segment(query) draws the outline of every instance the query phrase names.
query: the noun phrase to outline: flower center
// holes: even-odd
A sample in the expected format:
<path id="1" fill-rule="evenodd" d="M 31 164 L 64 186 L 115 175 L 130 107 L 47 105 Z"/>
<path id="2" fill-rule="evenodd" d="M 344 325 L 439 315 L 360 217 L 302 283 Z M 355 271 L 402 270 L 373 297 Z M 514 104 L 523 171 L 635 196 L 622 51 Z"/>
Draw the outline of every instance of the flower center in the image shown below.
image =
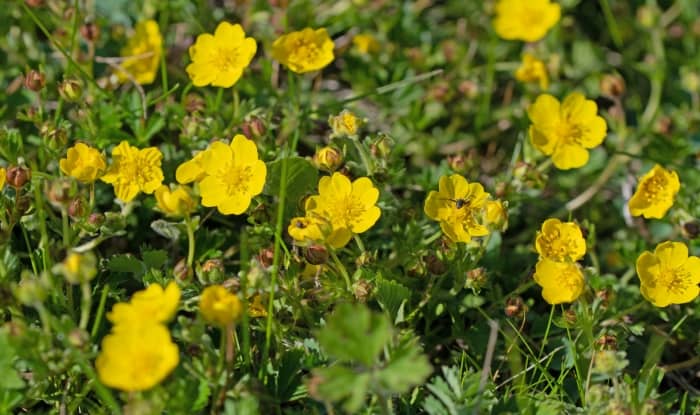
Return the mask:
<path id="1" fill-rule="evenodd" d="M 574 240 L 562 237 L 558 229 L 551 232 L 543 234 L 542 239 L 542 247 L 544 252 L 544 256 L 557 261 L 561 261 L 569 259 L 576 248 Z"/>
<path id="2" fill-rule="evenodd" d="M 557 135 L 560 137 L 561 143 L 569 145 L 573 144 L 577 145 L 581 145 L 581 141 L 583 133 L 582 127 L 578 124 L 572 123 L 567 120 L 560 122 L 557 130 Z"/>
<path id="3" fill-rule="evenodd" d="M 683 294 L 691 284 L 691 275 L 683 266 L 675 268 L 670 268 L 662 269 L 658 276 L 657 283 L 666 288 L 667 291 L 676 294 Z"/>
<path id="4" fill-rule="evenodd" d="M 647 203 L 652 203 L 657 200 L 665 198 L 668 195 L 665 189 L 667 185 L 667 181 L 662 177 L 658 175 L 654 175 L 642 184 L 642 193 L 644 198 Z"/>
<path id="5" fill-rule="evenodd" d="M 230 71 L 238 66 L 239 58 L 239 54 L 237 49 L 227 48 L 217 48 L 210 63 L 210 64 L 218 69 L 218 71 L 223 72 Z"/>
<path id="6" fill-rule="evenodd" d="M 218 177 L 225 185 L 225 189 L 223 189 L 226 194 L 247 194 L 249 191 L 249 184 L 252 178 L 252 170 L 250 166 L 231 166 L 219 172 Z"/>
<path id="7" fill-rule="evenodd" d="M 345 198 L 340 200 L 331 207 L 331 214 L 332 222 L 340 224 L 345 227 L 350 227 L 350 224 L 354 222 L 365 213 L 366 209 L 364 205 L 357 199 L 347 195 Z"/>
<path id="8" fill-rule="evenodd" d="M 300 39 L 295 42 L 293 56 L 294 54 L 294 60 L 299 61 L 303 61 L 307 62 L 311 61 L 315 61 L 320 53 L 318 46 L 314 43 L 304 39 Z"/>

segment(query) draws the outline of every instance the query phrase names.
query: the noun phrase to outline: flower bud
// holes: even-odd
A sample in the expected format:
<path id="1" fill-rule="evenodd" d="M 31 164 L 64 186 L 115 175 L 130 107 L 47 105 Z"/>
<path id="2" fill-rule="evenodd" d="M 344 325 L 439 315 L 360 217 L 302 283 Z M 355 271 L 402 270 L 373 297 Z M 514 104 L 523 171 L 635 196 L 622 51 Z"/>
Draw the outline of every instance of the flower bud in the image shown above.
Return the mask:
<path id="1" fill-rule="evenodd" d="M 359 302 L 364 303 L 367 301 L 373 290 L 373 286 L 371 282 L 363 279 L 361 279 L 353 284 L 353 293 L 355 297 Z"/>
<path id="2" fill-rule="evenodd" d="M 611 335 L 604 335 L 602 336 L 596 340 L 596 344 L 598 345 L 600 349 L 612 350 L 616 350 L 617 348 L 617 340 L 615 336 Z"/>
<path id="3" fill-rule="evenodd" d="M 658 7 L 643 5 L 637 9 L 636 17 L 639 24 L 646 29 L 650 29 L 654 27 L 659 17 L 659 12 L 657 8 Z"/>
<path id="4" fill-rule="evenodd" d="M 24 305 L 30 306 L 43 303 L 47 295 L 47 291 L 44 282 L 39 278 L 25 274 L 22 278 L 20 282 L 15 288 L 14 293 L 18 301 Z"/>
<path id="5" fill-rule="evenodd" d="M 82 349 L 90 343 L 90 337 L 86 331 L 82 329 L 78 328 L 74 328 L 74 329 L 70 331 L 67 338 L 69 343 L 74 347 L 78 349 Z"/>
<path id="6" fill-rule="evenodd" d="M 105 218 L 104 214 L 97 212 L 96 213 L 92 213 L 89 215 L 87 220 L 88 224 L 89 224 L 98 228 L 105 222 Z"/>
<path id="7" fill-rule="evenodd" d="M 80 27 L 80 33 L 83 38 L 88 42 L 93 43 L 99 39 L 100 33 L 100 27 L 93 22 L 88 22 Z"/>
<path id="8" fill-rule="evenodd" d="M 254 116 L 249 119 L 243 122 L 240 127 L 244 135 L 249 138 L 254 140 L 263 137 L 266 132 L 266 128 L 263 120 Z"/>
<path id="9" fill-rule="evenodd" d="M 450 168 L 454 171 L 458 173 L 465 173 L 469 168 L 471 163 L 469 163 L 467 157 L 463 154 L 458 154 L 456 155 L 452 155 L 448 156 L 447 161 Z"/>
<path id="10" fill-rule="evenodd" d="M 313 158 L 313 161 L 317 168 L 331 173 L 338 169 L 343 162 L 343 156 L 340 151 L 333 147 L 328 146 L 320 149 L 316 152 Z"/>
<path id="11" fill-rule="evenodd" d="M 45 75 L 42 73 L 32 69 L 27 73 L 25 77 L 24 82 L 25 87 L 35 92 L 40 91 L 44 87 L 46 82 L 45 79 Z"/>
<path id="12" fill-rule="evenodd" d="M 66 178 L 60 178 L 52 181 L 48 184 L 47 197 L 48 200 L 55 208 L 60 209 L 67 208 L 73 197 L 72 184 L 70 180 Z"/>
<path id="13" fill-rule="evenodd" d="M 227 289 L 220 285 L 213 285 L 205 288 L 201 295 L 199 305 L 201 313 L 205 320 L 213 324 L 224 327 L 229 325 L 238 320 L 242 313 L 242 307 L 241 302 L 237 295 L 230 293 Z"/>
<path id="14" fill-rule="evenodd" d="M 84 197 L 80 196 L 75 198 L 69 203 L 68 208 L 68 214 L 71 218 L 76 219 L 82 218 L 86 215 L 88 206 L 87 207 L 87 202 Z"/>
<path id="15" fill-rule="evenodd" d="M 59 94 L 65 101 L 70 102 L 76 102 L 81 99 L 83 90 L 80 81 L 73 79 L 66 79 L 59 84 L 58 89 Z"/>
<path id="16" fill-rule="evenodd" d="M 274 252 L 272 248 L 264 248 L 258 253 L 257 258 L 258 262 L 260 263 L 263 268 L 268 268 L 273 265 Z"/>
<path id="17" fill-rule="evenodd" d="M 507 227 L 508 217 L 507 208 L 504 203 L 499 200 L 492 200 L 486 202 L 485 209 L 485 221 L 488 227 L 499 231 L 503 231 Z"/>
<path id="18" fill-rule="evenodd" d="M 362 124 L 362 121 L 353 113 L 347 110 L 343 110 L 339 115 L 334 116 L 330 116 L 328 121 L 333 133 L 331 134 L 334 136 L 355 136 L 357 133 L 359 128 Z"/>
<path id="19" fill-rule="evenodd" d="M 328 250 L 322 245 L 315 244 L 304 248 L 304 257 L 310 264 L 315 265 L 319 265 L 324 264 L 328 261 L 329 255 Z"/>
<path id="20" fill-rule="evenodd" d="M 29 7 L 34 8 L 38 8 L 42 6 L 43 4 L 43 0 L 25 0 L 25 2 Z"/>
<path id="21" fill-rule="evenodd" d="M 190 279 L 192 275 L 192 269 L 187 266 L 186 260 L 182 257 L 176 264 L 173 269 L 173 274 L 176 280 L 180 282 L 184 282 Z"/>
<path id="22" fill-rule="evenodd" d="M 697 239 L 700 234 L 700 221 L 693 220 L 693 221 L 682 223 L 682 232 L 684 236 L 688 239 Z"/>
<path id="23" fill-rule="evenodd" d="M 620 98 L 625 92 L 625 83 L 624 78 L 617 74 L 607 74 L 602 76 L 600 80 L 600 87 L 601 93 L 605 96 L 613 98 Z"/>
<path id="24" fill-rule="evenodd" d="M 17 189 L 21 188 L 26 183 L 30 180 L 31 176 L 31 171 L 27 168 L 22 166 L 18 166 L 10 166 L 6 171 L 6 180 L 7 184 Z"/>
<path id="25" fill-rule="evenodd" d="M 95 256 L 90 251 L 84 254 L 74 253 L 69 254 L 62 263 L 58 264 L 54 267 L 54 272 L 60 274 L 71 284 L 81 284 L 91 281 L 97 274 L 97 262 Z"/>
<path id="26" fill-rule="evenodd" d="M 386 158 L 390 155 L 391 151 L 394 146 L 394 140 L 386 134 L 380 134 L 376 138 L 370 145 L 370 150 L 372 155 L 376 158 Z"/>
<path id="27" fill-rule="evenodd" d="M 445 263 L 434 254 L 432 253 L 425 256 L 423 259 L 426 265 L 428 272 L 434 275 L 439 275 L 444 274 L 447 270 Z"/>
<path id="28" fill-rule="evenodd" d="M 220 281 L 224 279 L 224 268 L 223 261 L 217 258 L 215 259 L 210 259 L 204 262 L 201 267 L 201 274 L 202 280 L 211 282 L 214 281 Z"/>
<path id="29" fill-rule="evenodd" d="M 521 297 L 516 297 L 512 298 L 508 298 L 506 302 L 506 306 L 504 311 L 507 316 L 512 318 L 523 319 L 527 311 L 527 307 L 524 303 Z"/>
<path id="30" fill-rule="evenodd" d="M 467 271 L 466 276 L 465 287 L 473 290 L 474 291 L 478 291 L 485 286 L 488 280 L 485 269 L 480 267 Z"/>

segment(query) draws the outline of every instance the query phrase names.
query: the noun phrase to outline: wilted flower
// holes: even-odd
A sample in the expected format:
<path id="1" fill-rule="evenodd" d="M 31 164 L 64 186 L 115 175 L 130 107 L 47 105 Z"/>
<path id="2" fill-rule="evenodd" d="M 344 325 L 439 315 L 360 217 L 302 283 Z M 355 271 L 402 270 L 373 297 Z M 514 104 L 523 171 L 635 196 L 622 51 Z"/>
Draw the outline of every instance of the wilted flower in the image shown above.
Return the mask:
<path id="1" fill-rule="evenodd" d="M 112 150 L 113 161 L 107 172 L 100 180 L 113 185 L 116 196 L 124 202 L 129 202 L 140 192 L 151 194 L 161 185 L 164 177 L 161 168 L 162 153 L 155 147 L 140 149 L 130 146 L 125 140 Z"/>
<path id="2" fill-rule="evenodd" d="M 163 41 L 157 22 L 153 19 L 140 22 L 134 27 L 134 33 L 129 39 L 126 46 L 121 51 L 121 55 L 124 59 L 116 73 L 121 83 L 132 78 L 139 84 L 149 84 L 154 81 L 161 58 Z"/>
<path id="3" fill-rule="evenodd" d="M 550 304 L 554 304 L 569 303 L 574 301 L 579 297 L 583 290 L 584 284 L 584 277 L 579 265 L 574 262 L 557 262 L 547 258 L 541 258 L 536 265 L 536 270 L 534 276 L 535 281 L 543 288 L 542 295 L 545 300 Z"/>
<path id="4" fill-rule="evenodd" d="M 227 289 L 220 285 L 213 285 L 205 288 L 201 295 L 199 306 L 203 317 L 210 323 L 221 326 L 227 326 L 235 322 L 240 318 L 242 311 L 242 306 L 240 300 L 237 295 L 230 293 Z"/>
<path id="5" fill-rule="evenodd" d="M 543 94 L 537 97 L 536 101 L 528 108 L 528 116 L 532 124 L 529 130 L 530 141 L 541 152 L 552 157 L 553 164 L 558 168 L 563 170 L 581 167 L 587 163 L 589 158 L 588 150 L 601 144 L 606 135 L 607 127 L 605 120 L 597 114 L 597 106 L 594 101 L 586 99 L 582 94 L 576 92 L 567 96 L 561 104 L 557 99 L 548 94 Z"/>
<path id="6" fill-rule="evenodd" d="M 179 354 L 177 346 L 173 343 L 169 332 L 166 327 L 160 324 L 146 324 L 111 333 L 103 339 L 100 353 L 94 363 L 101 382 L 110 387 L 125 391 L 141 391 L 150 389 L 158 384 L 173 371 L 179 362 Z"/>
<path id="7" fill-rule="evenodd" d="M 562 222 L 558 219 L 547 219 L 542 225 L 541 231 L 537 235 L 535 242 L 535 247 L 541 258 L 546 258 L 556 262 L 577 261 L 585 256 L 586 248 L 586 242 L 578 225 L 573 222 Z"/>
<path id="8" fill-rule="evenodd" d="M 106 169 L 106 162 L 104 156 L 96 149 L 90 147 L 83 143 L 76 143 L 74 146 L 68 149 L 66 157 L 59 161 L 59 166 L 62 172 L 84 183 L 91 183 L 100 178 Z"/>
<path id="9" fill-rule="evenodd" d="M 306 28 L 300 31 L 297 31 L 286 34 L 276 39 L 272 45 L 272 56 L 290 70 L 296 73 L 303 73 L 322 69 L 333 61 L 334 57 L 333 51 L 334 45 L 325 28 L 317 29 Z"/>
<path id="10" fill-rule="evenodd" d="M 444 234 L 452 241 L 468 243 L 474 237 L 485 236 L 489 234 L 488 228 L 482 223 L 484 211 L 489 194 L 485 192 L 482 185 L 478 183 L 470 183 L 461 175 L 455 174 L 450 176 L 444 176 L 439 179 L 439 191 L 431 191 L 425 201 L 424 212 L 430 218 L 440 222 L 440 226 Z"/>
<path id="11" fill-rule="evenodd" d="M 332 136 L 352 136 L 356 135 L 358 130 L 362 123 L 362 121 L 353 113 L 347 110 L 343 110 L 339 115 L 329 117 L 329 124 L 333 132 Z"/>
<path id="12" fill-rule="evenodd" d="M 561 9 L 559 5 L 548 0 L 499 0 L 496 6 L 496 16 L 493 22 L 496 33 L 502 38 L 508 40 L 520 40 L 528 42 L 534 42 L 542 39 L 553 26 L 559 21 L 561 14 Z"/>
<path id="13" fill-rule="evenodd" d="M 665 169 L 659 165 L 656 165 L 640 179 L 636 191 L 629 201 L 628 205 L 630 212 L 633 216 L 643 216 L 648 219 L 653 218 L 659 219 L 664 217 L 673 204 L 675 196 L 680 189 L 680 182 L 677 173 L 673 171 Z"/>
<path id="14" fill-rule="evenodd" d="M 210 84 L 217 87 L 229 88 L 237 82 L 245 69 L 250 63 L 257 50 L 257 44 L 253 38 L 245 37 L 245 33 L 239 24 L 232 25 L 227 22 L 221 22 L 217 27 L 213 35 L 207 33 L 199 35 L 194 45 L 189 48 L 189 54 L 192 61 L 187 67 L 186 71 L 195 86 L 205 86 Z"/>
<path id="15" fill-rule="evenodd" d="M 645 251 L 639 256 L 636 262 L 636 268 L 640 281 L 640 291 L 644 297 L 657 307 L 665 307 L 671 304 L 683 304 L 694 300 L 699 295 L 700 271 L 700 258 L 689 255 L 687 246 L 679 242 L 666 241 L 658 245 L 653 253 Z"/>
<path id="16" fill-rule="evenodd" d="M 168 216 L 179 217 L 189 215 L 196 207 L 196 201 L 191 192 L 190 187 L 179 185 L 173 190 L 167 186 L 163 185 L 154 191 L 158 209 L 166 215 Z"/>
<path id="17" fill-rule="evenodd" d="M 516 70 L 515 75 L 516 79 L 522 82 L 538 82 L 541 89 L 546 90 L 549 85 L 549 79 L 546 67 L 543 61 L 539 60 L 533 55 L 529 53 L 524 53 L 522 59 L 522 65 Z"/>

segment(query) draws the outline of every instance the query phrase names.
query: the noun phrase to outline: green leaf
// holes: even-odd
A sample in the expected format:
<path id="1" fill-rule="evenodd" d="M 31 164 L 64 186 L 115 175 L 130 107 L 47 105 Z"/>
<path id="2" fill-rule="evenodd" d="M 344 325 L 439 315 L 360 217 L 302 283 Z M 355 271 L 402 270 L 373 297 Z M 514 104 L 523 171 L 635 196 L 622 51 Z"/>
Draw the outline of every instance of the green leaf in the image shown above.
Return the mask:
<path id="1" fill-rule="evenodd" d="M 309 161 L 299 157 L 287 157 L 287 164 L 286 201 L 285 208 L 288 216 L 294 214 L 301 198 L 306 195 L 315 191 L 318 183 L 318 171 Z M 279 194 L 283 159 L 280 159 L 267 164 L 268 171 L 266 183 L 263 194 L 274 196 Z"/>
<path id="2" fill-rule="evenodd" d="M 146 265 L 142 262 L 133 256 L 128 254 L 122 255 L 115 255 L 109 259 L 106 265 L 107 269 L 113 272 L 119 272 L 132 273 L 138 276 L 144 274 L 147 270 Z"/>
<path id="3" fill-rule="evenodd" d="M 16 353 L 9 341 L 7 330 L 0 330 L 0 371 L 3 375 L 0 378 L 0 389 L 20 389 L 26 385 L 15 369 L 13 363 Z"/>
<path id="4" fill-rule="evenodd" d="M 394 281 L 384 279 L 380 279 L 377 285 L 376 298 L 383 310 L 387 311 L 395 324 L 400 323 L 403 319 L 403 310 L 402 308 L 410 299 L 411 292 L 408 288 Z"/>
<path id="5" fill-rule="evenodd" d="M 409 391 L 412 387 L 423 383 L 432 372 L 432 368 L 427 358 L 421 351 L 414 341 L 407 341 L 402 344 L 394 351 L 389 362 L 384 369 L 378 373 L 378 378 L 383 387 L 391 392 L 401 394 Z"/>
<path id="6" fill-rule="evenodd" d="M 375 364 L 381 352 L 392 336 L 392 329 L 387 317 L 383 314 L 373 313 L 363 305 L 341 304 L 329 319 L 325 327 L 318 331 L 316 336 L 323 350 L 328 354 L 340 360 L 349 361 L 355 361 L 369 367 Z"/>
<path id="7" fill-rule="evenodd" d="M 142 257 L 143 263 L 149 268 L 156 269 L 160 269 L 166 262 L 168 258 L 167 252 L 163 250 L 148 250 L 143 252 Z"/>
<path id="8" fill-rule="evenodd" d="M 169 222 L 162 219 L 158 219 L 151 223 L 151 227 L 155 232 L 164 237 L 173 240 L 178 240 L 181 234 L 180 223 Z"/>
<path id="9" fill-rule="evenodd" d="M 355 413 L 363 406 L 370 380 L 370 375 L 367 373 L 359 373 L 347 367 L 337 365 L 331 367 L 315 369 L 313 372 L 314 377 L 318 379 L 319 383 L 314 395 L 321 400 L 335 403 L 342 402 L 343 409 L 349 413 Z"/>

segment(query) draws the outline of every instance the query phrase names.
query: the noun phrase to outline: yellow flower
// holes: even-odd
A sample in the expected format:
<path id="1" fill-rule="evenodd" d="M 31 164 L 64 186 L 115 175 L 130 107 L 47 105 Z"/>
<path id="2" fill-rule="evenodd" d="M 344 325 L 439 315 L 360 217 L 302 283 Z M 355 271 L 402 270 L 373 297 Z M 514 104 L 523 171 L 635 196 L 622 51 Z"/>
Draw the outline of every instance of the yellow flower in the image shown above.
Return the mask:
<path id="1" fill-rule="evenodd" d="M 563 170 L 581 167 L 587 163 L 589 158 L 588 150 L 601 144 L 606 135 L 607 127 L 605 120 L 597 115 L 597 106 L 595 102 L 587 99 L 580 93 L 572 93 L 566 97 L 562 103 L 549 94 L 541 94 L 528 109 L 528 115 L 532 124 L 529 130 L 530 141 L 537 149 L 546 155 L 551 155 L 553 163 L 556 167 Z"/>
<path id="2" fill-rule="evenodd" d="M 577 263 L 571 262 L 559 262 L 553 261 L 547 258 L 541 258 L 537 264 L 534 279 L 543 289 L 542 294 L 543 298 L 550 304 L 554 304 L 569 303 L 575 301 L 583 291 L 584 283 L 583 273 Z"/>
<path id="3" fill-rule="evenodd" d="M 507 227 L 508 217 L 507 209 L 503 202 L 499 200 L 492 200 L 486 202 L 485 207 L 485 221 L 488 226 L 494 229 L 503 230 Z"/>
<path id="4" fill-rule="evenodd" d="M 104 385 L 124 391 L 141 391 L 150 389 L 158 384 L 172 372 L 179 362 L 179 354 L 177 346 L 173 343 L 167 328 L 159 324 L 151 324 L 134 327 L 133 329 L 111 333 L 102 340 L 102 349 L 95 362 L 98 376 Z"/>
<path id="5" fill-rule="evenodd" d="M 516 79 L 522 82 L 538 82 L 541 89 L 546 90 L 549 85 L 549 80 L 547 70 L 544 62 L 538 59 L 533 55 L 526 52 L 523 56 L 523 60 L 521 66 L 516 70 L 515 75 Z"/>
<path id="6" fill-rule="evenodd" d="M 636 191 L 629 201 L 628 205 L 630 212 L 633 216 L 638 216 L 642 215 L 646 218 L 663 218 L 674 203 L 674 199 L 680 188 L 680 182 L 676 172 L 665 169 L 659 165 L 655 165 L 652 169 L 643 176 L 640 180 Z"/>
<path id="7" fill-rule="evenodd" d="M 424 212 L 430 218 L 440 222 L 440 227 L 445 235 L 454 242 L 470 242 L 472 237 L 478 237 L 488 235 L 489 229 L 481 223 L 489 194 L 485 192 L 482 185 L 478 183 L 470 183 L 461 175 L 456 174 L 449 176 L 440 177 L 438 191 L 431 191 L 425 201 Z"/>
<path id="8" fill-rule="evenodd" d="M 125 58 L 121 64 L 120 69 L 116 72 L 121 83 L 132 78 L 139 84 L 149 84 L 154 81 L 161 58 L 163 43 L 158 24 L 155 20 L 146 20 L 137 24 L 133 35 L 128 41 L 127 44 L 121 51 L 121 56 Z"/>
<path id="9" fill-rule="evenodd" d="M 206 33 L 198 36 L 194 45 L 189 48 L 189 54 L 192 62 L 185 68 L 194 86 L 205 86 L 210 84 L 217 87 L 228 88 L 234 85 L 239 79 L 245 69 L 250 63 L 257 50 L 257 44 L 253 38 L 245 37 L 245 33 L 239 24 L 232 25 L 227 22 L 221 22 L 216 29 L 214 35 Z"/>
<path id="10" fill-rule="evenodd" d="M 227 326 L 238 320 L 242 312 L 242 305 L 237 295 L 230 293 L 227 289 L 220 285 L 213 285 L 205 288 L 202 292 L 199 305 L 200 311 L 205 319 L 210 323 L 221 326 Z"/>
<path id="11" fill-rule="evenodd" d="M 176 283 L 171 281 L 164 290 L 159 284 L 151 284 L 146 289 L 134 293 L 129 303 L 120 302 L 114 305 L 111 312 L 107 314 L 107 318 L 114 324 L 113 331 L 127 330 L 140 325 L 148 324 L 165 323 L 172 319 L 177 310 L 181 294 L 180 290 Z"/>
<path id="12" fill-rule="evenodd" d="M 97 275 L 97 262 L 95 256 L 90 252 L 84 254 L 74 253 L 75 252 L 68 254 L 63 263 L 55 265 L 54 272 L 62 274 L 67 281 L 72 284 L 78 284 L 90 281 Z"/>
<path id="13" fill-rule="evenodd" d="M 329 124 L 332 130 L 332 136 L 352 136 L 356 135 L 359 128 L 362 124 L 362 121 L 353 113 L 347 110 L 343 110 L 339 115 L 329 117 Z"/>
<path id="14" fill-rule="evenodd" d="M 547 0 L 499 0 L 496 6 L 496 16 L 493 22 L 494 28 L 497 34 L 502 38 L 508 40 L 520 40 L 528 42 L 534 42 L 543 38 L 549 30 L 559 21 L 561 14 L 560 6 Z"/>
<path id="15" fill-rule="evenodd" d="M 309 241 L 307 242 L 321 241 L 324 239 L 319 222 L 313 218 L 308 216 L 306 217 L 296 217 L 291 220 L 288 229 L 289 235 L 296 241 L 300 242 Z"/>
<path id="16" fill-rule="evenodd" d="M 353 37 L 352 41 L 355 47 L 360 53 L 365 54 L 377 53 L 380 49 L 380 44 L 373 35 L 365 33 L 366 34 L 358 34 Z"/>
<path id="17" fill-rule="evenodd" d="M 112 150 L 113 162 L 106 174 L 100 180 L 113 185 L 117 198 L 125 202 L 129 202 L 140 192 L 151 194 L 163 183 L 163 173 L 161 169 L 162 154 L 158 148 L 152 147 L 141 149 L 130 146 L 125 140 Z"/>
<path id="18" fill-rule="evenodd" d="M 333 51 L 334 45 L 325 28 L 315 30 L 310 28 L 306 28 L 302 30 L 293 32 L 283 35 L 274 41 L 272 45 L 272 57 L 284 65 L 290 70 L 296 73 L 303 73 L 322 69 L 333 61 L 334 57 Z"/>
<path id="19" fill-rule="evenodd" d="M 176 179 L 179 183 L 184 184 L 201 181 L 206 175 L 202 162 L 207 149 L 198 153 L 190 160 L 179 165 L 176 171 Z"/>
<path id="20" fill-rule="evenodd" d="M 656 246 L 654 253 L 645 250 L 638 258 L 636 262 L 636 268 L 640 281 L 640 288 L 642 295 L 654 305 L 658 307 L 665 307 L 671 304 L 680 304 L 687 303 L 695 299 L 699 295 L 700 271 L 700 258 L 693 256 L 689 256 L 687 246 L 679 242 L 666 241 Z"/>
<path id="21" fill-rule="evenodd" d="M 583 237 L 581 230 L 577 224 L 573 222 L 562 222 L 558 219 L 547 219 L 542 225 L 541 230 L 537 235 L 535 242 L 535 248 L 541 258 L 546 258 L 552 261 L 559 262 L 571 262 L 580 260 L 585 255 L 586 249 L 586 243 Z"/>
<path id="22" fill-rule="evenodd" d="M 91 183 L 98 179 L 103 174 L 106 169 L 106 162 L 104 156 L 97 150 L 82 143 L 77 143 L 67 150 L 67 156 L 59 161 L 59 167 L 63 173 L 85 183 Z"/>
<path id="23" fill-rule="evenodd" d="M 339 248 L 347 244 L 354 234 L 359 234 L 365 232 L 374 225 L 381 215 L 381 210 L 376 205 L 379 195 L 379 190 L 373 186 L 372 181 L 366 177 L 359 178 L 352 182 L 345 176 L 339 173 L 335 173 L 331 176 L 322 177 L 319 182 L 319 194 L 308 198 L 305 205 L 306 217 L 316 221 L 324 235 L 325 242 L 335 248 Z"/>
<path id="24" fill-rule="evenodd" d="M 254 318 L 261 317 L 265 317 L 268 315 L 266 307 L 262 302 L 262 298 L 260 294 L 256 294 L 251 299 L 248 306 L 249 310 L 249 315 Z"/>
<path id="25" fill-rule="evenodd" d="M 190 187 L 180 185 L 176 186 L 175 190 L 171 190 L 169 186 L 161 185 L 155 192 L 155 197 L 157 202 L 157 206 L 160 211 L 169 216 L 178 217 L 188 215 L 196 208 L 196 201 L 191 192 Z"/>
<path id="26" fill-rule="evenodd" d="M 264 162 L 258 159 L 258 151 L 254 142 L 239 134 L 235 136 L 230 145 L 219 142 L 214 143 L 203 153 L 201 165 L 204 171 L 204 176 L 199 183 L 203 206 L 210 207 L 217 207 L 219 212 L 223 214 L 242 214 L 249 206 L 253 197 L 261 193 L 264 186 L 267 171 Z"/>
<path id="27" fill-rule="evenodd" d="M 6 168 L 2 167 L 0 167 L 0 190 L 3 188 L 6 182 L 6 178 L 7 172 Z"/>

